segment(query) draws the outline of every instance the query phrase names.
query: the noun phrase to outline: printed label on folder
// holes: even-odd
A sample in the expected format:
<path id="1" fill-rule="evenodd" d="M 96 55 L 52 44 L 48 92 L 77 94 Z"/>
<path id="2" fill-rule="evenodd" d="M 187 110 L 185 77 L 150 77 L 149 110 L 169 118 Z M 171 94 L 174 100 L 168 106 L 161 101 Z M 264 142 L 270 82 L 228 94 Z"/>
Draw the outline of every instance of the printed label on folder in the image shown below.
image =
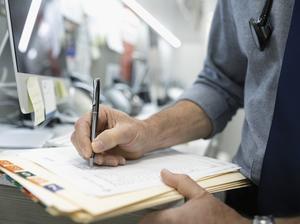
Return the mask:
<path id="1" fill-rule="evenodd" d="M 42 178 L 35 176 L 31 176 L 33 177 L 29 177 L 28 180 L 31 182 L 40 186 L 46 185 L 48 182 L 48 181 Z"/>
<path id="2" fill-rule="evenodd" d="M 50 191 L 54 193 L 55 193 L 59 191 L 64 189 L 63 188 L 55 184 L 50 184 L 43 187 Z"/>
<path id="3" fill-rule="evenodd" d="M 45 110 L 43 98 L 39 83 L 39 81 L 37 77 L 29 77 L 27 81 L 27 89 L 31 102 L 33 106 L 34 112 L 34 124 L 35 126 L 39 124 L 45 120 Z"/>
<path id="4" fill-rule="evenodd" d="M 35 175 L 28 171 L 24 171 L 22 172 L 18 172 L 17 174 L 22 177 L 26 179 L 33 176 Z"/>
<path id="5" fill-rule="evenodd" d="M 14 173 L 24 170 L 20 167 L 15 165 L 9 165 L 11 166 L 6 166 L 5 169 L 9 170 L 9 171 Z"/>
<path id="6" fill-rule="evenodd" d="M 14 165 L 12 163 L 6 160 L 0 160 L 0 166 L 4 167 L 4 169 L 7 165 L 8 166 Z"/>

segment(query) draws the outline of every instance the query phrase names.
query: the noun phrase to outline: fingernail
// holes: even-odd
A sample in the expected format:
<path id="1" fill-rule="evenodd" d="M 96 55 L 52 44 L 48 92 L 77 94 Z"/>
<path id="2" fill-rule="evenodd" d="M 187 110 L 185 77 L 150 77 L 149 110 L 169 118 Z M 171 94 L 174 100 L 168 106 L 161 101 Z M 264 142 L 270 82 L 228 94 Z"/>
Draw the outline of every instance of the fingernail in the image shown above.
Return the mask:
<path id="1" fill-rule="evenodd" d="M 118 166 L 117 160 L 116 162 L 114 159 L 106 159 L 105 163 L 106 163 L 107 166 Z"/>
<path id="2" fill-rule="evenodd" d="M 91 153 L 86 151 L 85 150 L 82 154 L 82 155 L 85 159 L 89 159 L 91 157 Z"/>
<path id="3" fill-rule="evenodd" d="M 120 161 L 120 165 L 125 165 L 126 163 L 126 162 L 125 158 L 121 158 Z"/>
<path id="4" fill-rule="evenodd" d="M 101 152 L 105 151 L 105 148 L 103 142 L 101 140 L 97 140 L 92 143 L 92 148 L 97 152 Z"/>
<path id="5" fill-rule="evenodd" d="M 102 165 L 104 161 L 102 157 L 95 157 L 95 159 L 94 159 L 96 164 L 101 165 Z"/>

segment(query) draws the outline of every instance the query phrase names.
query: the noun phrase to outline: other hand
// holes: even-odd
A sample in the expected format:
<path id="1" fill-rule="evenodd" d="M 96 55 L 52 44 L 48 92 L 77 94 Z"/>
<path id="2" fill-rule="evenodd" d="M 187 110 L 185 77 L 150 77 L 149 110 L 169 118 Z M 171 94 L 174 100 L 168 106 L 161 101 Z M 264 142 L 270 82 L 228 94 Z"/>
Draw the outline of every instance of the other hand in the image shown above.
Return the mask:
<path id="1" fill-rule="evenodd" d="M 98 135 L 92 143 L 90 139 L 91 113 L 86 114 L 75 123 L 75 130 L 72 135 L 71 140 L 73 144 L 81 156 L 86 159 L 90 158 L 93 151 L 95 154 L 94 163 L 101 165 L 114 166 L 123 165 L 126 163 L 126 159 L 137 159 L 144 155 L 147 144 L 146 145 L 146 140 L 149 136 L 146 132 L 146 128 L 144 122 L 133 118 L 124 113 L 108 107 L 106 106 L 101 106 L 98 121 L 98 129 L 97 131 Z"/>
<path id="2" fill-rule="evenodd" d="M 251 222 L 240 215 L 235 211 L 217 199 L 212 195 L 200 187 L 199 185 L 186 175 L 174 174 L 164 169 L 161 173 L 162 178 L 165 183 L 171 187 L 175 188 L 178 192 L 188 199 L 187 203 L 182 206 L 152 213 L 146 216 L 141 220 L 140 224 L 153 224 L 151 223 L 159 224 L 163 223 L 174 224 L 180 223 L 189 224 L 232 224 L 250 224 Z"/>

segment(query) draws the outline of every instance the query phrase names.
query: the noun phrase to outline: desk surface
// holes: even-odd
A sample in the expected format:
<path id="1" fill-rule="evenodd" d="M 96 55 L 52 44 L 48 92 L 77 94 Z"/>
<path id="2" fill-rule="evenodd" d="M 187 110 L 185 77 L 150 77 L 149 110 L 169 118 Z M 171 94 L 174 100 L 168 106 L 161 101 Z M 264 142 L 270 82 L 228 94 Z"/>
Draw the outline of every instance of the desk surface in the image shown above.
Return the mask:
<path id="1" fill-rule="evenodd" d="M 46 212 L 42 206 L 33 202 L 22 194 L 19 190 L 13 187 L 7 186 L 0 186 L 0 224 L 55 224 L 75 224 L 70 219 L 63 217 L 54 217 L 50 215 Z M 154 210 L 146 210 L 135 213 L 128 214 L 110 219 L 97 222 L 94 224 L 132 224 L 136 223 L 146 214 Z"/>

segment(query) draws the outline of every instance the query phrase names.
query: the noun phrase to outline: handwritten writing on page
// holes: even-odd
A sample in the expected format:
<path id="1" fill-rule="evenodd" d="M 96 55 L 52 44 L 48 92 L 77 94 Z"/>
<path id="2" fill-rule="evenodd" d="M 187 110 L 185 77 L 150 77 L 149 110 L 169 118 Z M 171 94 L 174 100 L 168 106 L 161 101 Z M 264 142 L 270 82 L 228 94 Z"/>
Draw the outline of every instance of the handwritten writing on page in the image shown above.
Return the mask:
<path id="1" fill-rule="evenodd" d="M 160 176 L 160 171 L 165 168 L 177 173 L 183 173 L 187 174 L 196 180 L 204 177 L 238 170 L 239 167 L 233 164 L 191 154 L 186 154 L 171 150 L 167 150 L 147 155 L 140 160 L 128 161 L 125 166 L 115 167 L 111 167 L 95 166 L 90 168 L 87 162 L 81 158 L 73 147 L 66 147 L 64 148 L 56 148 L 35 150 L 22 153 L 21 155 L 34 162 L 40 165 L 64 179 L 74 186 L 83 193 L 95 196 L 103 196 L 134 191 L 157 186 L 163 185 Z"/>

